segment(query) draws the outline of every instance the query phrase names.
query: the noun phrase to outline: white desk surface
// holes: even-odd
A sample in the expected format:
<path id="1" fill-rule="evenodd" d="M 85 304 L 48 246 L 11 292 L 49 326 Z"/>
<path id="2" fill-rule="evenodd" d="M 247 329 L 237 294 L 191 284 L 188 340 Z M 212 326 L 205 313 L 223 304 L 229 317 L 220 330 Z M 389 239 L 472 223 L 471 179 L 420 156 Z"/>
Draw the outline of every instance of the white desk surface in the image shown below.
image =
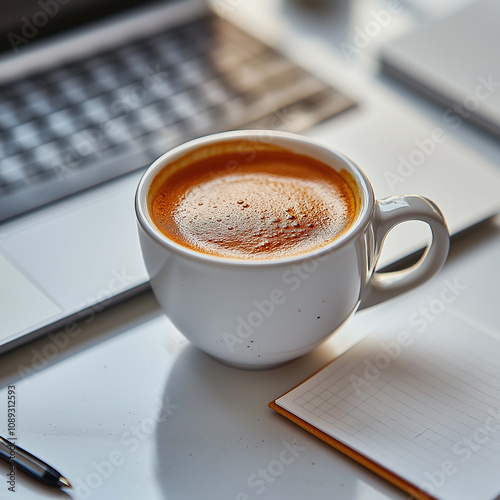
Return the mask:
<path id="1" fill-rule="evenodd" d="M 362 337 L 373 323 L 405 301 L 411 301 L 417 307 L 439 296 L 447 279 L 466 287 L 455 302 L 447 306 L 480 320 L 482 326 L 499 333 L 500 311 L 497 304 L 500 275 L 500 219 L 489 223 L 454 243 L 451 256 L 443 271 L 429 284 L 410 294 L 358 315 L 314 353 L 278 369 L 256 372 L 239 370 L 219 364 L 192 346 L 169 324 L 150 292 L 102 313 L 71 331 L 72 337 L 62 332 L 41 339 L 0 357 L 0 420 L 5 428 L 8 385 L 14 385 L 17 397 L 16 433 L 18 442 L 59 469 L 78 488 L 67 494 L 37 484 L 17 473 L 15 499 L 55 498 L 135 500 L 142 497 L 149 500 L 172 499 L 327 499 L 357 500 L 408 499 L 406 495 L 266 407 L 269 402 L 290 389 Z M 0 498 L 7 498 L 6 478 L 0 482 Z M 294 447 L 295 454 L 282 452 L 286 447 Z M 8 467 L 0 465 L 3 477 Z"/>
<path id="2" fill-rule="evenodd" d="M 466 288 L 451 306 L 479 320 L 487 328 L 498 332 L 500 313 L 497 303 L 500 278 L 500 221 L 490 222 L 453 244 L 451 257 L 439 276 L 416 292 L 360 314 L 312 354 L 278 369 L 259 372 L 241 371 L 221 365 L 194 348 L 172 326 L 160 311 L 152 294 L 148 293 L 96 315 L 65 333 L 57 332 L 0 357 L 0 428 L 6 428 L 8 386 L 14 385 L 17 399 L 16 414 L 17 442 L 59 469 L 76 487 L 66 493 L 42 486 L 17 473 L 15 500 L 53 498 L 147 500 L 174 499 L 278 499 L 403 500 L 409 497 L 269 409 L 266 405 L 334 358 L 366 334 L 370 324 L 405 301 L 414 301 L 416 307 L 438 295 L 445 280 L 458 280 Z M 5 464 L 1 466 L 0 498 L 8 498 Z M 279 2 L 268 2 L 275 11 Z M 433 2 L 422 2 L 430 10 Z M 408 21 L 402 17 L 395 26 Z M 229 6 L 242 3 L 231 0 Z"/>

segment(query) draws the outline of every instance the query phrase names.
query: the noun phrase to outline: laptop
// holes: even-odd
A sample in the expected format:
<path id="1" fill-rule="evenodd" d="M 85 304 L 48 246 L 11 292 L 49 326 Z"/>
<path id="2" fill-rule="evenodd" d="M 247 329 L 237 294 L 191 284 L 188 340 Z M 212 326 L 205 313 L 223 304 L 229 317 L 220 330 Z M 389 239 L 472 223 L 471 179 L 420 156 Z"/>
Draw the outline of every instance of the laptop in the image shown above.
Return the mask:
<path id="1" fill-rule="evenodd" d="M 145 167 L 163 152 L 180 143 L 200 135 L 235 128 L 273 128 L 305 133 L 350 155 L 371 178 L 378 198 L 401 192 L 414 192 L 428 196 L 441 206 L 454 235 L 498 212 L 499 173 L 492 162 L 450 134 L 428 154 L 423 151 L 438 123 L 372 75 L 353 69 L 333 53 L 314 52 L 299 49 L 292 43 L 280 52 L 263 42 L 270 41 L 256 5 L 248 16 L 243 5 L 220 18 L 201 1 L 125 2 L 93 2 L 74 0 L 68 4 L 12 0 L 3 4 L 3 10 L 13 12 L 2 21 L 3 54 L 0 63 L 0 219 L 0 353 L 13 348 L 59 327 L 71 332 L 75 322 L 90 317 L 109 306 L 149 288 L 138 242 L 133 205 L 134 190 Z M 389 265 L 424 247 L 427 236 L 425 229 L 402 226 L 384 253 L 381 265 Z M 424 161 L 417 167 L 411 163 L 424 153 Z M 409 176 L 408 163 L 414 168 Z"/>
<path id="2" fill-rule="evenodd" d="M 459 127 L 462 120 L 468 120 L 477 124 L 500 140 L 500 68 L 498 62 L 498 48 L 500 44 L 500 31 L 497 26 L 497 21 L 500 17 L 500 2 L 493 0 L 482 0 L 449 17 L 440 20 L 387 44 L 382 50 L 381 61 L 384 70 L 418 91 L 424 93 L 444 106 L 446 110 L 445 118 L 453 127 Z"/>

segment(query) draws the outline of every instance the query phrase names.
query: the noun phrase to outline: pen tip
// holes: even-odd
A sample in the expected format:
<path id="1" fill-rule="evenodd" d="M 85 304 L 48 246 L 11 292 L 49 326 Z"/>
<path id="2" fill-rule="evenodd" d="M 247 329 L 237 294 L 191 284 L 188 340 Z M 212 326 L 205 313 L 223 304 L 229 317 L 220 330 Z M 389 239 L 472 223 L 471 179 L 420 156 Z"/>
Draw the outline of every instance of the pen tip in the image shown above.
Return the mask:
<path id="1" fill-rule="evenodd" d="M 71 484 L 65 477 L 61 476 L 60 475 L 59 480 L 60 485 L 65 487 L 72 488 L 72 486 Z"/>

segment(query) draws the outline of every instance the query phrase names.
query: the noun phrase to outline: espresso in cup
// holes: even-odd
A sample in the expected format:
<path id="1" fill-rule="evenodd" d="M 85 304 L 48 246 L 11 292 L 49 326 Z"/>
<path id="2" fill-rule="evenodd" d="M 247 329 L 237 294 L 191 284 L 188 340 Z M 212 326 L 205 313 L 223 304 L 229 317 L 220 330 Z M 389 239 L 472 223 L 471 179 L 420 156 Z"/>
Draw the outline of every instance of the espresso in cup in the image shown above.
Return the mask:
<path id="1" fill-rule="evenodd" d="M 354 180 L 346 173 L 338 172 L 314 158 L 279 149 L 259 150 L 257 143 L 245 145 L 253 153 L 244 156 L 234 152 L 201 158 L 180 169 L 176 169 L 156 186 L 151 202 L 151 216 L 157 227 L 170 239 L 183 246 L 203 253 L 225 258 L 250 259 L 273 259 L 301 255 L 329 244 L 350 228 L 359 210 L 359 203 Z"/>

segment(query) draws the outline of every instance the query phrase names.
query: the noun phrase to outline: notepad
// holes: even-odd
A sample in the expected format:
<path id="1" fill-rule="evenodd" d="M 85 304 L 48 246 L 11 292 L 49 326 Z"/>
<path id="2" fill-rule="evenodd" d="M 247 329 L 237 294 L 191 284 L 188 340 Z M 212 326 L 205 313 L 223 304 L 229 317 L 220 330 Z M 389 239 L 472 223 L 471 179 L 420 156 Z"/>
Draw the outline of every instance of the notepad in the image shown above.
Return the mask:
<path id="1" fill-rule="evenodd" d="M 417 498 L 447 500 L 493 500 L 500 495 L 500 333 L 484 328 L 458 312 L 446 311 L 431 320 L 406 314 L 379 327 L 354 347 L 291 391 L 269 404 L 272 408 Z"/>

